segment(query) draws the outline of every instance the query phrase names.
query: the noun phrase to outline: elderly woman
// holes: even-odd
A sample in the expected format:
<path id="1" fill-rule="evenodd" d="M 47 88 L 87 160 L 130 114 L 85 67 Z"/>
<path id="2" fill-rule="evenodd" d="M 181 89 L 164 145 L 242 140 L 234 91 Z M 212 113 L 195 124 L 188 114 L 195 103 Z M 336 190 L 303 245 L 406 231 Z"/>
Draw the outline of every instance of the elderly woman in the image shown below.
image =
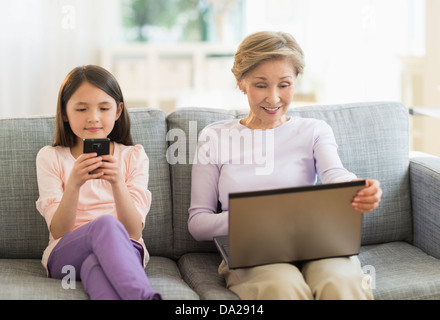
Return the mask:
<path id="1" fill-rule="evenodd" d="M 304 70 L 304 57 L 302 49 L 291 35 L 279 32 L 260 32 L 249 36 L 239 45 L 232 70 L 236 78 L 238 87 L 247 95 L 250 111 L 243 119 L 220 121 L 207 126 L 200 135 L 197 156 L 192 168 L 192 189 L 188 223 L 189 231 L 196 240 L 212 240 L 214 236 L 228 234 L 228 195 L 232 192 L 247 191 L 299 186 L 315 184 L 318 176 L 324 184 L 358 179 L 355 175 L 344 168 L 338 155 L 336 141 L 331 127 L 321 120 L 291 117 L 285 115 L 293 99 L 297 77 Z M 301 263 L 281 263 L 238 269 L 229 269 L 223 261 L 219 267 L 219 273 L 225 278 L 227 287 L 243 299 L 373 299 L 371 289 L 365 286 L 362 270 L 357 256 L 308 261 Z M 366 186 L 354 197 L 352 205 L 356 210 L 363 213 L 371 211 L 378 207 L 382 193 L 379 182 L 367 179 Z M 271 170 L 257 171 L 262 168 L 261 154 L 272 155 L 273 166 L 265 166 Z M 238 137 L 254 137 L 247 142 L 226 134 L 233 131 L 239 132 Z"/>

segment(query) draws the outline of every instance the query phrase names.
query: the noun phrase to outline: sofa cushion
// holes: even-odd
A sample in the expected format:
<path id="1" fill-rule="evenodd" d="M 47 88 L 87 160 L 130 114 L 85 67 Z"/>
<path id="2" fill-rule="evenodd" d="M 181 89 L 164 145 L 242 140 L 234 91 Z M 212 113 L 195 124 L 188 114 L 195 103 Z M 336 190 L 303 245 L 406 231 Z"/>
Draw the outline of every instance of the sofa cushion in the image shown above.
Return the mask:
<path id="1" fill-rule="evenodd" d="M 333 129 L 339 148 L 339 152 L 343 165 L 360 177 L 378 179 L 381 183 L 384 193 L 379 209 L 364 215 L 362 245 L 401 240 L 410 240 L 412 230 L 408 168 L 409 164 L 409 123 L 407 108 L 399 103 L 376 103 L 362 103 L 328 106 L 312 106 L 292 108 L 287 113 L 292 116 L 307 117 L 325 120 Z M 216 252 L 212 241 L 196 242 L 189 233 L 187 228 L 188 210 L 190 203 L 191 181 L 191 165 L 195 150 L 198 134 L 207 124 L 220 120 L 242 118 L 247 114 L 247 110 L 226 110 L 206 108 L 184 108 L 174 112 L 167 117 L 169 131 L 167 139 L 170 144 L 168 155 L 171 165 L 171 174 L 173 189 L 173 212 L 175 235 L 174 245 L 177 258 L 184 253 L 197 251 Z M 185 153 L 184 157 L 179 152 Z"/>
<path id="2" fill-rule="evenodd" d="M 183 278 L 189 285 L 192 288 L 196 291 L 202 300 L 237 300 L 239 299 L 237 295 L 225 287 L 226 284 L 224 278 L 218 274 L 218 268 L 221 262 L 221 255 L 214 253 L 189 253 L 182 256 L 178 261 L 178 265 L 182 273 Z"/>
<path id="3" fill-rule="evenodd" d="M 35 203 L 38 198 L 38 191 L 35 160 L 38 152 L 41 147 L 52 144 L 54 136 L 54 119 L 50 116 L 9 119 L 0 119 L 0 223 L 1 227 L 0 238 L 0 258 L 41 258 L 42 253 L 48 242 L 48 234 L 47 227 L 43 218 L 36 209 Z"/>
<path id="4" fill-rule="evenodd" d="M 88 294 L 84 291 L 84 287 L 80 281 L 64 283 L 68 286 L 63 287 L 63 280 L 48 278 L 44 269 L 39 259 L 0 259 L 0 281 L 1 285 L 0 296 L 0 300 L 26 300 L 31 299 L 46 300 L 61 299 L 65 300 L 76 299 L 84 300 L 89 298 Z M 153 256 L 147 266 L 146 272 L 149 277 L 150 283 L 155 290 L 161 293 L 163 299 L 183 299 L 196 300 L 200 298 L 183 280 L 175 262 L 168 258 Z"/>
<path id="5" fill-rule="evenodd" d="M 410 159 L 410 176 L 412 197 L 413 217 L 414 239 L 414 245 L 415 245 L 436 258 L 440 259 L 440 205 L 439 188 L 434 186 L 438 186 L 440 182 L 440 157 L 437 157 L 413 152 Z"/>
<path id="6" fill-rule="evenodd" d="M 63 289 L 62 281 L 57 279 L 47 278 L 45 269 L 43 268 L 39 259 L 0 259 L 0 281 L 1 285 L 0 296 L 0 300 L 30 300 L 34 299 L 43 300 L 55 300 L 60 299 L 64 300 L 77 299 L 83 300 L 89 298 L 83 287 L 81 282 L 68 283 L 67 287 Z"/>
<path id="7" fill-rule="evenodd" d="M 149 189 L 152 194 L 152 202 L 150 210 L 147 216 L 145 228 L 143 232 L 143 237 L 150 255 L 159 255 L 170 257 L 173 255 L 173 235 L 171 190 L 169 165 L 166 159 L 167 144 L 166 139 L 166 116 L 163 111 L 156 109 L 141 108 L 139 109 L 130 109 L 131 126 L 132 136 L 135 144 L 142 144 L 150 160 L 149 177 Z"/>
<path id="8" fill-rule="evenodd" d="M 183 280 L 176 262 L 168 258 L 155 256 L 152 256 L 146 268 L 146 273 L 148 276 L 150 283 L 154 290 L 155 290 L 161 294 L 164 300 L 199 300 L 199 295 L 189 287 L 187 283 Z"/>
<path id="9" fill-rule="evenodd" d="M 366 246 L 362 247 L 359 257 L 363 267 L 364 273 L 369 275 L 372 280 L 373 294 L 375 299 L 386 300 L 418 299 L 422 300 L 431 299 L 440 300 L 440 261 L 427 254 L 420 249 L 405 242 L 391 242 L 383 244 Z"/>
<path id="10" fill-rule="evenodd" d="M 349 104 L 342 106 L 318 106 L 297 108 L 292 110 L 292 114 L 304 117 L 311 117 L 325 120 L 333 129 L 339 147 L 338 152 L 345 167 L 361 178 L 378 179 L 384 192 L 379 208 L 372 212 L 364 215 L 362 241 L 363 245 L 368 244 L 402 240 L 411 240 L 412 228 L 409 177 L 409 119 L 407 107 L 399 103 L 388 103 L 363 103 Z"/>
<path id="11" fill-rule="evenodd" d="M 345 167 L 361 178 L 378 179 L 384 192 L 379 208 L 363 217 L 362 245 L 402 240 L 410 241 L 412 237 L 412 224 L 409 176 L 409 117 L 407 108 L 399 103 L 389 102 L 372 102 L 330 106 L 311 106 L 291 109 L 290 114 L 294 116 L 309 117 L 325 120 L 333 129 L 339 147 L 338 152 Z"/>

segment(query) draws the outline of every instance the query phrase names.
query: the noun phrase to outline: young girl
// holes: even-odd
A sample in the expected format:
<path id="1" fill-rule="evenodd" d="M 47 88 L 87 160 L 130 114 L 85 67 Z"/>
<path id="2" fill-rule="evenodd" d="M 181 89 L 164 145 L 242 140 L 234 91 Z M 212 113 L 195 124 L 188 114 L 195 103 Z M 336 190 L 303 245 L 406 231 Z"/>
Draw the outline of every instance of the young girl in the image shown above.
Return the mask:
<path id="1" fill-rule="evenodd" d="M 66 276 L 64 266 L 74 267 L 76 280 L 81 280 L 91 299 L 161 299 L 160 294 L 154 292 L 143 269 L 149 258 L 142 236 L 146 216 L 151 206 L 151 194 L 148 188 L 149 160 L 141 144 L 133 146 L 131 135 L 129 115 L 125 107 L 122 92 L 115 78 L 107 71 L 101 67 L 89 65 L 75 68 L 67 75 L 59 91 L 56 118 L 56 132 L 53 146 L 42 147 L 36 158 L 39 195 L 36 206 L 45 219 L 50 233 L 49 244 L 43 254 L 42 262 L 50 277 L 61 279 Z M 83 138 L 111 138 L 110 154 L 99 156 L 95 153 L 83 153 Z"/>

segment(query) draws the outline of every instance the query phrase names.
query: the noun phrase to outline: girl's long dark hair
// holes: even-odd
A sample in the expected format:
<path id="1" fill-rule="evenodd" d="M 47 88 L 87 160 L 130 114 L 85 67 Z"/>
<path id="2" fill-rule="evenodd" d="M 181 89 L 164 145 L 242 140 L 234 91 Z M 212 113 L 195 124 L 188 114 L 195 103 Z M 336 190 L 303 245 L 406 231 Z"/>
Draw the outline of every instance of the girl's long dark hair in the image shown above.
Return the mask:
<path id="1" fill-rule="evenodd" d="M 55 137 L 53 145 L 58 146 L 73 147 L 76 142 L 76 137 L 72 130 L 67 120 L 66 105 L 70 98 L 82 83 L 87 82 L 104 91 L 115 100 L 117 106 L 123 102 L 123 109 L 121 115 L 116 121 L 113 129 L 108 137 L 113 141 L 126 145 L 133 145 L 131 134 L 130 118 L 126 107 L 124 103 L 123 94 L 117 81 L 113 75 L 105 69 L 99 66 L 92 65 L 78 67 L 72 70 L 65 78 L 61 86 L 58 97 L 56 117 L 56 128 Z"/>

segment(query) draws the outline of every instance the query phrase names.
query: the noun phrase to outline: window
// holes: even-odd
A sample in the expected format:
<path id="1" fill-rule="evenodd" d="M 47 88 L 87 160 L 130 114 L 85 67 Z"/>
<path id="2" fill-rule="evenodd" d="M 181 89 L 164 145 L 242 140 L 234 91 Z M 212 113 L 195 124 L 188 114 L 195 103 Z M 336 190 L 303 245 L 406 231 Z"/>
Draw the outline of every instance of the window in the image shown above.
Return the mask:
<path id="1" fill-rule="evenodd" d="M 151 42 L 182 42 L 207 41 L 212 42 L 239 41 L 243 35 L 243 27 L 242 23 L 244 0 L 140 0 L 121 0 L 121 11 L 123 18 L 124 36 L 128 41 Z"/>

